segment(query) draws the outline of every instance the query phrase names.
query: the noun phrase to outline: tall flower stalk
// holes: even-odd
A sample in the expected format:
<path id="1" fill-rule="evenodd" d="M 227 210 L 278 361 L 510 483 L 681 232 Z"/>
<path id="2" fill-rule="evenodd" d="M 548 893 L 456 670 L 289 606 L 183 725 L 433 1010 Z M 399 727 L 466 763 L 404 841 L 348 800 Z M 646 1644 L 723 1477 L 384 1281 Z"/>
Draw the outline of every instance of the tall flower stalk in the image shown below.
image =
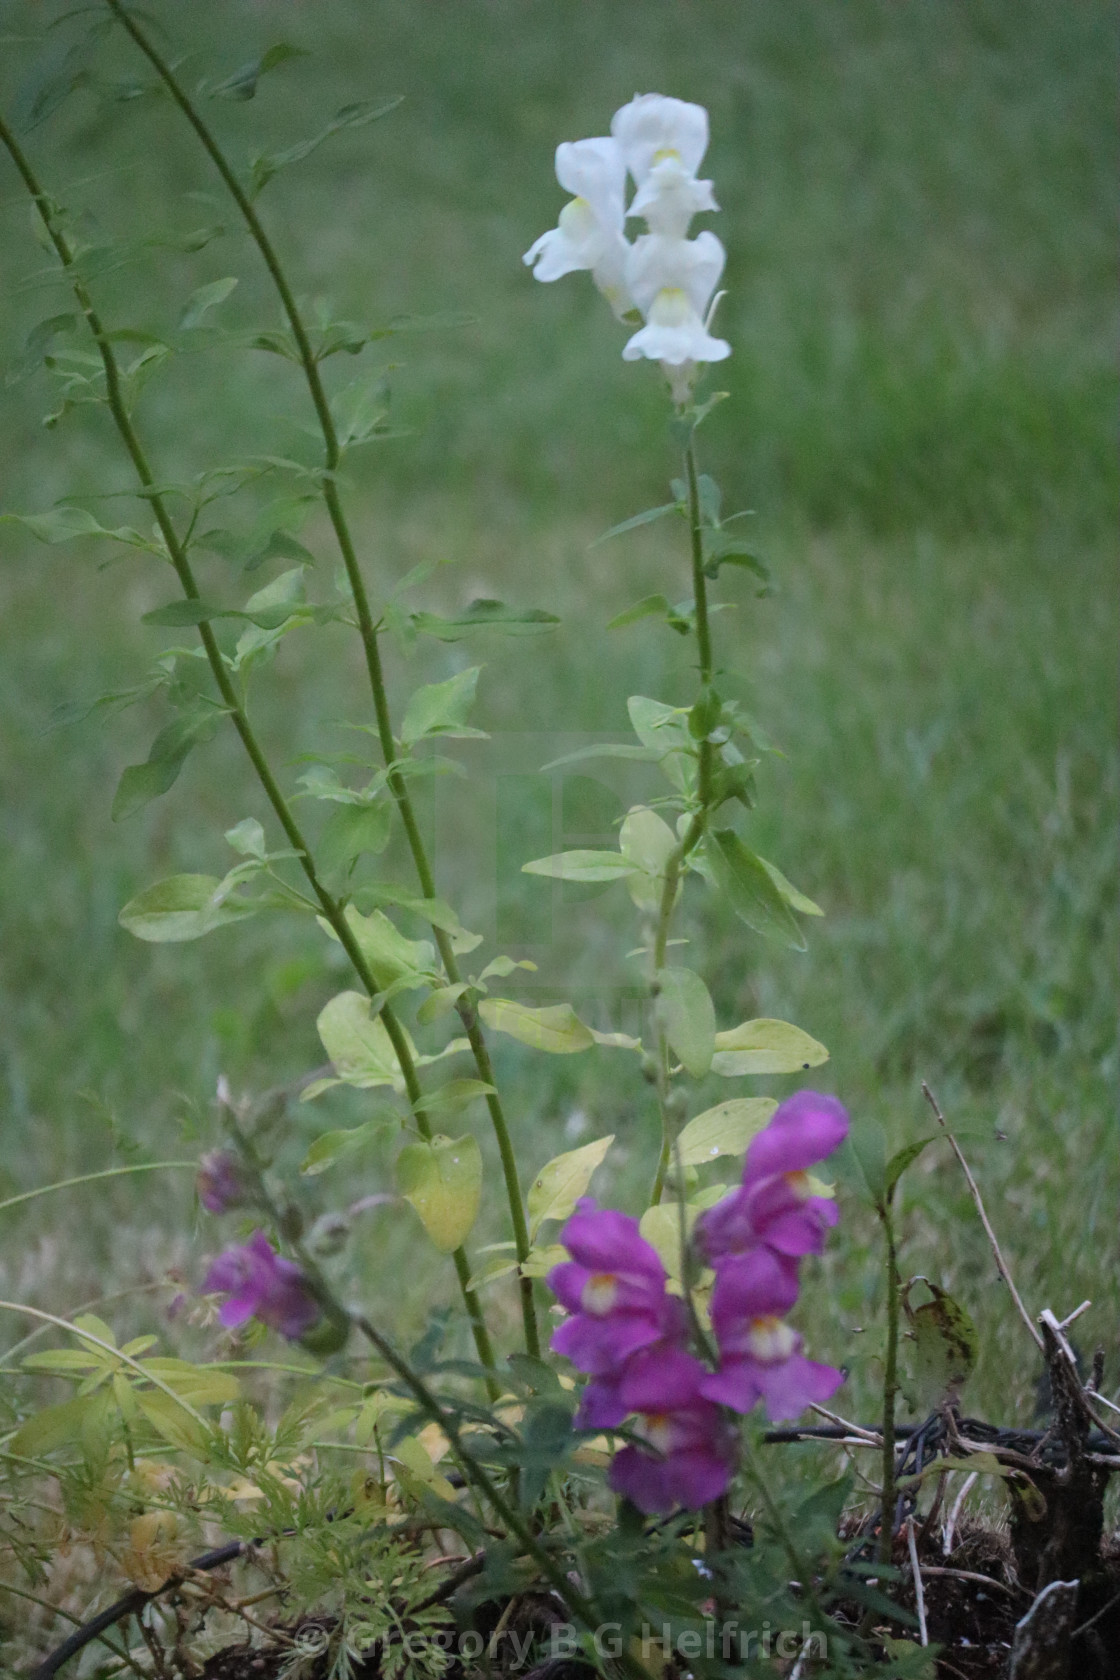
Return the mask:
<path id="1" fill-rule="evenodd" d="M 435 881 L 405 777 L 400 773 L 384 670 L 378 639 L 379 633 L 337 482 L 342 448 L 309 334 L 279 256 L 251 200 L 214 135 L 169 64 L 121 0 L 103 1 L 156 71 L 172 99 L 194 131 L 234 201 L 259 252 L 282 304 L 323 438 L 324 458 L 319 485 L 352 593 L 374 709 L 377 737 L 387 774 L 388 787 L 400 816 L 423 899 L 437 898 Z M 529 1258 L 530 1242 L 511 1134 L 495 1080 L 493 1064 L 474 1002 L 464 991 L 455 1002 L 481 1082 L 487 1088 L 485 1098 L 501 1161 L 519 1268 Z M 540 1346 L 531 1278 L 518 1274 L 524 1338 L 527 1352 L 539 1358 Z M 462 988 L 462 977 L 450 934 L 435 921 L 430 926 L 450 988 Z"/>
<path id="2" fill-rule="evenodd" d="M 107 406 L 133 467 L 142 495 L 149 505 L 186 601 L 202 601 L 191 563 L 125 401 L 121 372 L 112 342 L 75 263 L 74 255 L 51 198 L 46 194 L 9 125 L 0 116 L 0 143 L 8 151 L 38 214 L 58 260 L 69 277 L 75 297 L 97 349 L 104 373 Z M 339 940 L 369 997 L 377 997 L 381 991 L 341 905 L 322 883 L 313 853 L 272 771 L 229 672 L 210 622 L 204 618 L 197 625 L 205 656 L 219 694 L 269 802 L 312 891 L 314 904 Z M 399 1065 L 413 1122 L 422 1138 L 430 1141 L 432 1135 L 410 1042 L 389 1001 L 382 1003 L 380 1017 Z M 494 1353 L 478 1296 L 470 1286 L 471 1267 L 461 1245 L 452 1256 L 480 1362 L 491 1372 L 495 1369 Z M 496 1393 L 496 1382 L 491 1376 L 487 1385 Z"/>

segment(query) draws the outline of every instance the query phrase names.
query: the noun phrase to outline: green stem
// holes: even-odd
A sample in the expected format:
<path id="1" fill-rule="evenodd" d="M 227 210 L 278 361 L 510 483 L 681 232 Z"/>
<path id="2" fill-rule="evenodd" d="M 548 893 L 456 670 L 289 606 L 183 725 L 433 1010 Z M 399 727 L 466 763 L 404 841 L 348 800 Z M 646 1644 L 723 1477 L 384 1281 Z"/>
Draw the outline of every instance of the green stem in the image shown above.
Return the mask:
<path id="1" fill-rule="evenodd" d="M 877 1209 L 883 1227 L 886 1254 L 887 1328 L 884 1368 L 881 1475 L 882 1483 L 881 1503 L 882 1507 L 878 1554 L 880 1563 L 888 1565 L 892 1562 L 894 1510 L 896 1499 L 896 1457 L 895 1412 L 898 1389 L 897 1364 L 900 1299 L 900 1282 L 897 1265 L 896 1244 L 892 1213 L 888 1201 Z"/>
<path id="2" fill-rule="evenodd" d="M 697 806 L 685 835 L 667 860 L 659 905 L 652 959 L 652 991 L 656 999 L 657 975 L 664 966 L 683 865 L 704 834 L 711 802 L 712 764 L 712 743 L 704 738 L 698 748 Z M 684 453 L 690 535 L 690 550 L 700 677 L 703 693 L 711 687 L 713 661 L 703 553 L 703 529 L 694 443 L 690 438 Z M 662 1198 L 672 1158 L 674 1132 L 668 1099 L 671 1077 L 669 1071 L 668 1046 L 660 1027 L 657 1034 L 657 1086 L 662 1135 L 661 1146 L 651 1196 L 651 1205 L 657 1205 Z"/>
<path id="3" fill-rule="evenodd" d="M 324 472 L 321 483 L 324 502 L 340 550 L 354 602 L 374 706 L 379 743 L 386 766 L 394 765 L 397 756 L 377 631 L 358 558 L 337 487 L 336 475 L 342 453 L 316 356 L 299 309 L 275 249 L 251 201 L 214 136 L 167 63 L 118 0 L 104 1 L 158 74 L 213 163 L 242 216 L 268 270 L 288 321 L 324 441 Z M 494 1089 L 485 1097 L 501 1158 L 518 1260 L 522 1264 L 528 1257 L 530 1245 L 513 1146 L 500 1098 Z M 387 780 L 401 819 L 424 898 L 436 898 L 434 879 L 405 778 L 391 768 Z M 461 1001 L 458 1008 L 482 1083 L 493 1086 L 493 1069 L 473 1004 Z M 527 1352 L 539 1358 L 540 1347 L 531 1279 L 520 1277 L 521 1304 Z M 461 975 L 448 933 L 433 924 L 432 930 L 450 985 L 460 984 Z"/>
<path id="4" fill-rule="evenodd" d="M 62 266 L 70 276 L 74 294 L 99 351 L 105 375 L 107 403 L 162 536 L 186 599 L 201 599 L 186 550 L 181 543 L 125 403 L 115 352 L 84 284 L 74 271 L 74 258 L 67 239 L 57 227 L 52 206 L 11 130 L 0 116 L 0 141 L 6 147 L 31 197 Z M 269 766 L 231 678 L 210 622 L 203 620 L 197 627 L 215 683 L 269 802 L 301 866 L 325 919 L 331 926 L 371 998 L 379 989 L 342 909 L 320 881 L 312 853 Z M 407 1038 L 389 1003 L 382 1004 L 380 1015 L 402 1071 L 409 1103 L 422 1138 L 431 1138 L 431 1129 L 422 1104 L 422 1091 Z M 478 1298 L 467 1286 L 471 1267 L 461 1247 L 453 1257 L 480 1362 L 493 1371 L 494 1357 Z"/>

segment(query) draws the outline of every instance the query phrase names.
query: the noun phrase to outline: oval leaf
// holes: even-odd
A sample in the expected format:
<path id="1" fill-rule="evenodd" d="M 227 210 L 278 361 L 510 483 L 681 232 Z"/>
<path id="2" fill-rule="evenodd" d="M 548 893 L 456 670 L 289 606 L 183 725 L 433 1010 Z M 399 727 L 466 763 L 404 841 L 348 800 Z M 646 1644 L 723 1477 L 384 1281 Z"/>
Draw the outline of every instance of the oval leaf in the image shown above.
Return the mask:
<path id="1" fill-rule="evenodd" d="M 726 1077 L 753 1074 L 789 1073 L 807 1070 L 828 1061 L 829 1054 L 826 1048 L 794 1025 L 779 1020 L 756 1019 L 715 1035 L 716 1052 L 712 1062 L 712 1070 Z"/>
<path id="2" fill-rule="evenodd" d="M 704 981 L 692 971 L 684 968 L 665 968 L 657 971 L 656 982 L 658 990 L 657 1011 L 671 1047 L 689 1073 L 695 1078 L 703 1078 L 711 1068 L 716 1032 L 714 1007 Z"/>
<path id="3" fill-rule="evenodd" d="M 409 1144 L 402 1151 L 396 1163 L 397 1186 L 400 1193 L 415 1209 L 436 1248 L 448 1254 L 461 1245 L 475 1222 L 480 1204 L 482 1180 L 482 1158 L 477 1141 L 468 1133 L 455 1140 L 439 1134 L 430 1140 Z"/>
<path id="4" fill-rule="evenodd" d="M 363 994 L 349 991 L 336 995 L 322 1010 L 317 1020 L 319 1036 L 338 1078 L 361 1089 L 394 1084 L 400 1072 L 387 1031 L 379 1018 L 371 1017 L 370 1000 Z"/>
<path id="5" fill-rule="evenodd" d="M 564 880 L 583 882 L 611 881 L 633 875 L 637 866 L 618 853 L 606 851 L 575 850 L 532 861 L 522 866 L 522 872 Z"/>
<path id="6" fill-rule="evenodd" d="M 585 1193 L 594 1172 L 601 1163 L 614 1140 L 613 1134 L 553 1158 L 538 1174 L 529 1191 L 527 1201 L 531 1241 L 535 1236 L 543 1221 L 566 1219 L 574 1210 L 576 1203 Z"/>
<path id="7" fill-rule="evenodd" d="M 744 1154 L 750 1141 L 766 1124 L 778 1106 L 773 1099 L 730 1099 L 693 1118 L 681 1131 L 678 1141 L 682 1165 L 697 1166 L 721 1156 L 739 1156 Z"/>
<path id="8" fill-rule="evenodd" d="M 138 938 L 150 942 L 174 942 L 195 939 L 220 926 L 241 920 L 255 913 L 255 906 L 242 900 L 227 898 L 215 903 L 215 896 L 222 884 L 217 878 L 206 875 L 181 875 L 168 878 L 146 889 L 134 898 L 120 911 L 118 919 L 121 926 Z"/>
<path id="9" fill-rule="evenodd" d="M 511 1000 L 490 997 L 480 1003 L 478 1012 L 485 1024 L 534 1048 L 558 1054 L 573 1053 L 589 1048 L 595 1041 L 590 1031 L 577 1017 L 569 1004 L 532 1008 Z"/>

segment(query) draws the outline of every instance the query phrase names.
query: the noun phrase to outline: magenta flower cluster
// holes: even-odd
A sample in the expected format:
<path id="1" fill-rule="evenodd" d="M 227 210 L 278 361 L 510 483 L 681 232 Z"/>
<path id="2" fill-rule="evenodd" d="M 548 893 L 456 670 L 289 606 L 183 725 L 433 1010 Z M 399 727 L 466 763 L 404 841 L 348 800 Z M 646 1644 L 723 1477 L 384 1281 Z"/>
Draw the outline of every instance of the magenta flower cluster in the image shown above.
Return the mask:
<path id="1" fill-rule="evenodd" d="M 589 1376 L 575 1423 L 582 1428 L 615 1428 L 629 1418 L 635 1442 L 615 1454 L 610 1477 L 612 1487 L 647 1513 L 702 1506 L 724 1493 L 735 1470 L 738 1437 L 723 1408 L 746 1414 L 761 1399 L 772 1421 L 796 1417 L 808 1404 L 828 1399 L 843 1380 L 840 1370 L 804 1358 L 800 1337 L 783 1319 L 798 1298 L 800 1256 L 819 1252 L 837 1215 L 832 1199 L 815 1194 L 807 1169 L 829 1155 L 847 1136 L 848 1116 L 837 1099 L 803 1091 L 782 1104 L 748 1149 L 742 1184 L 698 1221 L 695 1240 L 699 1255 L 716 1270 L 710 1316 L 720 1358 L 714 1372 L 688 1350 L 689 1317 L 681 1299 L 668 1292 L 665 1268 L 633 1219 L 584 1199 L 559 1235 L 571 1259 L 553 1269 L 547 1281 L 569 1314 L 553 1336 L 551 1346 Z"/>
<path id="2" fill-rule="evenodd" d="M 322 1311 L 300 1267 L 276 1253 L 263 1231 L 257 1230 L 244 1245 L 233 1247 L 222 1253 L 212 1264 L 203 1283 L 203 1292 L 228 1295 L 219 1312 L 219 1321 L 228 1328 L 236 1328 L 254 1317 L 293 1341 L 305 1335 L 318 1322 Z"/>

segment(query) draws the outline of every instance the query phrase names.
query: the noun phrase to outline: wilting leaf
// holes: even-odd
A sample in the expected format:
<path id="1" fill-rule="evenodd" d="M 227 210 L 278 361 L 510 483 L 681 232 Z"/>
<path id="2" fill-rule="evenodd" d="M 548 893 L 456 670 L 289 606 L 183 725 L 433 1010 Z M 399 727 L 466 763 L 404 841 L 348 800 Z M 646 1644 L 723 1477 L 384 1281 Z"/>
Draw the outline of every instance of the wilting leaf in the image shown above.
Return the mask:
<path id="1" fill-rule="evenodd" d="M 956 1404 L 962 1388 L 975 1367 L 979 1345 L 975 1327 L 968 1312 L 945 1291 L 924 1277 L 911 1278 L 902 1292 L 902 1303 L 914 1340 L 914 1375 L 925 1402 L 936 1408 Z M 932 1299 L 917 1308 L 911 1306 L 910 1295 L 919 1283 L 930 1291 Z"/>

